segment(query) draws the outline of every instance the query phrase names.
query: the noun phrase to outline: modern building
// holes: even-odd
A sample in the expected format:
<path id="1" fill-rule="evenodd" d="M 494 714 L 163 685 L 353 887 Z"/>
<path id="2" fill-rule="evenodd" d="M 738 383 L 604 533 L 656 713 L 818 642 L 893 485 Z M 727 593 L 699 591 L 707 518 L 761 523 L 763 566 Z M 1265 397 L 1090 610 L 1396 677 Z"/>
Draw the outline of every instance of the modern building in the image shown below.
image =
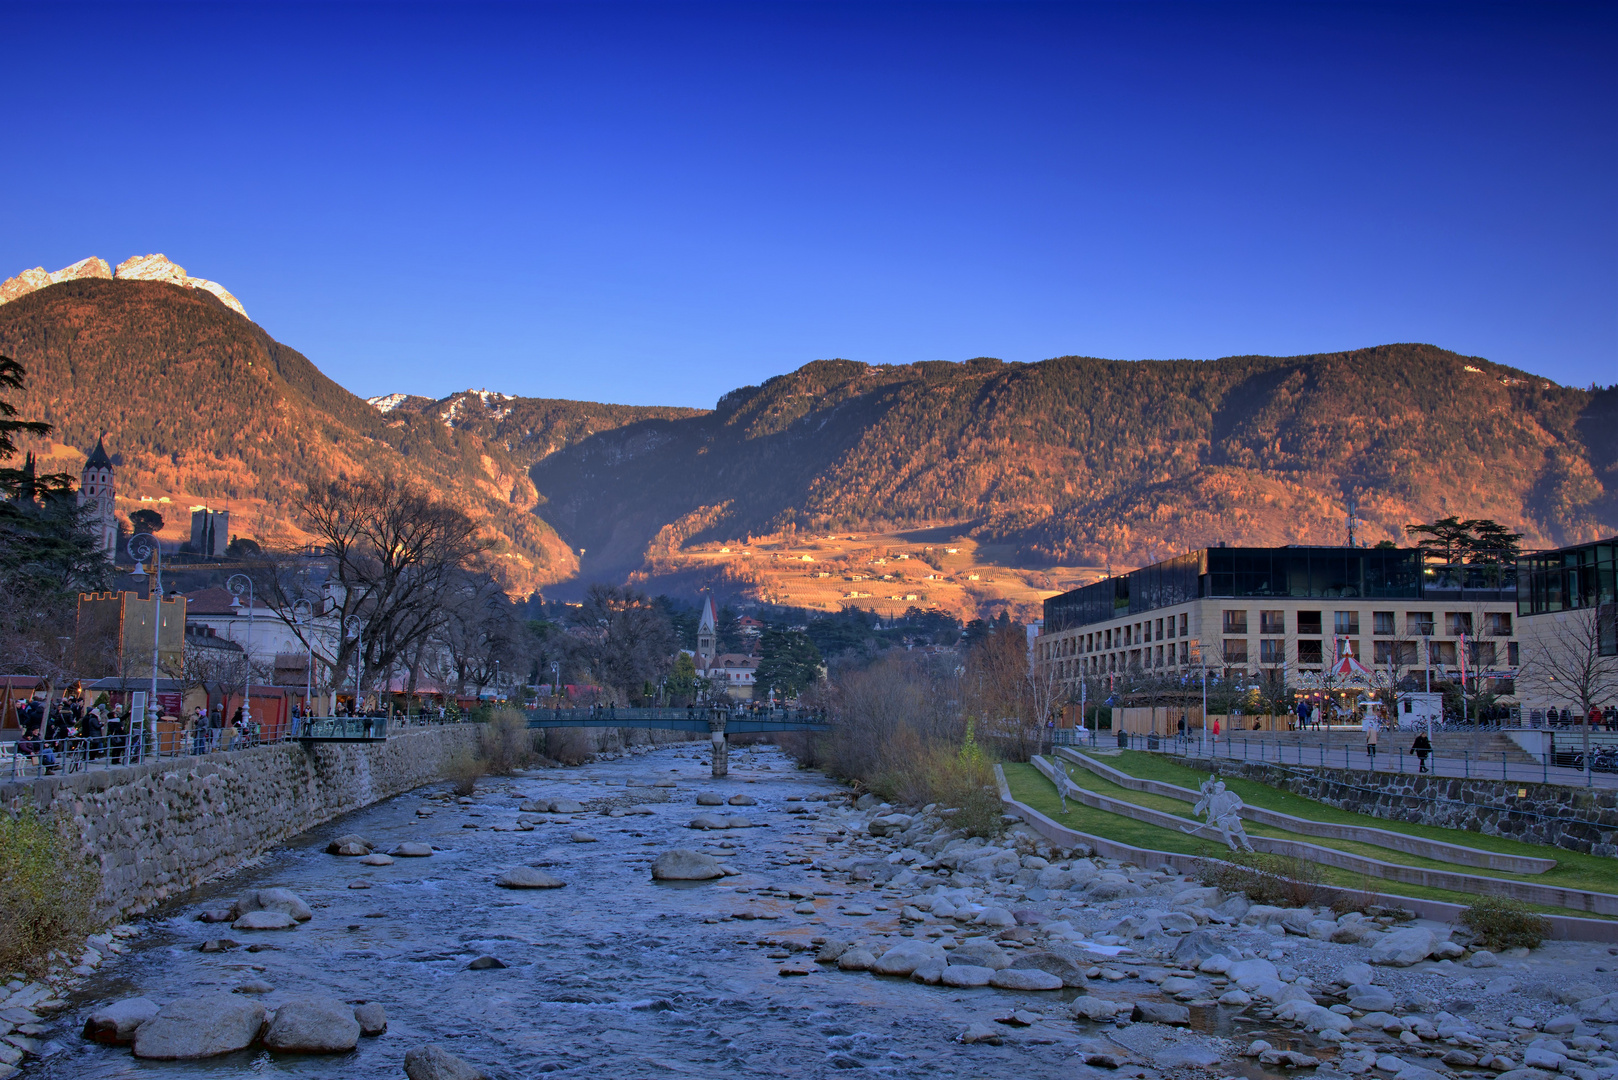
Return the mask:
<path id="1" fill-rule="evenodd" d="M 1293 687 L 1319 686 L 1332 666 L 1349 655 L 1393 682 L 1457 677 L 1480 678 L 1496 694 L 1508 694 L 1519 657 L 1514 618 L 1517 610 L 1515 580 L 1510 566 L 1459 576 L 1427 566 L 1417 549 L 1295 546 L 1261 548 L 1221 546 L 1199 550 L 1046 599 L 1042 631 L 1034 643 L 1034 661 L 1075 693 L 1083 676 L 1110 686 L 1141 677 L 1177 678 L 1207 670 L 1230 676 L 1282 672 Z"/>
<path id="2" fill-rule="evenodd" d="M 1549 708 L 1584 716 L 1587 702 L 1607 710 L 1618 705 L 1618 541 L 1618 537 L 1523 556 L 1518 565 L 1518 620 L 1524 661 L 1520 694 L 1527 722 L 1542 720 Z"/>
<path id="3" fill-rule="evenodd" d="M 91 507 L 90 526 L 97 536 L 99 549 L 110 558 L 116 558 L 118 530 L 116 518 L 116 492 L 113 465 L 105 449 L 103 436 L 89 455 L 83 468 L 77 499 L 80 505 Z"/>

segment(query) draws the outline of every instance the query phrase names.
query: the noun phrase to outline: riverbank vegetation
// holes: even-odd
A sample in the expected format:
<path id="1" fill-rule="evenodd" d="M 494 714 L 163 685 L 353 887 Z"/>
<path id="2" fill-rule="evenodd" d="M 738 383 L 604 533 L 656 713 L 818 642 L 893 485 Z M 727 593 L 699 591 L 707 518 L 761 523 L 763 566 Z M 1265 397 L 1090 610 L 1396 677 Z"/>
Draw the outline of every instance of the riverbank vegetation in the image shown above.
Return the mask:
<path id="1" fill-rule="evenodd" d="M 14 815 L 0 813 L 0 909 L 6 916 L 0 923 L 0 972 L 20 971 L 34 977 L 46 970 L 53 950 L 82 947 L 83 939 L 96 928 L 95 901 L 101 886 L 100 875 L 82 852 L 69 822 L 60 817 L 45 817 L 28 807 Z"/>

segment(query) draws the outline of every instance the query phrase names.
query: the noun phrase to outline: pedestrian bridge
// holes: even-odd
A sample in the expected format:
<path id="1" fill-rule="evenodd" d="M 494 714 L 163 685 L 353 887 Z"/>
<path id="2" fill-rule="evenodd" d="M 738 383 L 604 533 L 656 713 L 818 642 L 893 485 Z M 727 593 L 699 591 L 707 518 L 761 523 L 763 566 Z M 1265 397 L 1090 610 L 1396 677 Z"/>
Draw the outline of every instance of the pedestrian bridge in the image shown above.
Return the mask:
<path id="1" fill-rule="evenodd" d="M 353 717 L 305 717 L 299 724 L 295 739 L 301 742 L 386 742 L 389 732 L 389 718 L 385 716 L 357 716 Z"/>
<path id="2" fill-rule="evenodd" d="M 679 708 L 595 706 L 588 708 L 535 709 L 527 712 L 529 728 L 644 728 L 709 733 L 712 746 L 712 775 L 720 778 L 728 774 L 728 736 L 732 734 L 754 734 L 800 731 L 825 731 L 832 727 L 823 714 L 808 710 L 772 709 L 754 709 L 707 705 Z"/>

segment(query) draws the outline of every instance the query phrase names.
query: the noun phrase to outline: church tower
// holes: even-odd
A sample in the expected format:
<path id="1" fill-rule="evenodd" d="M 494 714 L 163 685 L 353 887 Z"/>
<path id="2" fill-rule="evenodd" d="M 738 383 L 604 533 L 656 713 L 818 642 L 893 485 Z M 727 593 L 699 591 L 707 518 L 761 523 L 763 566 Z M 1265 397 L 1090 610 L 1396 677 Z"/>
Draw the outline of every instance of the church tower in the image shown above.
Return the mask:
<path id="1" fill-rule="evenodd" d="M 103 435 L 84 465 L 78 496 L 79 505 L 91 507 L 90 523 L 100 540 L 99 548 L 111 559 L 116 557 L 117 527 L 115 512 L 115 487 L 112 463 L 104 447 Z"/>
<path id="2" fill-rule="evenodd" d="M 699 673 L 703 673 L 712 667 L 717 653 L 717 611 L 711 595 L 704 598 L 704 604 L 697 631 L 697 643 L 695 665 Z"/>

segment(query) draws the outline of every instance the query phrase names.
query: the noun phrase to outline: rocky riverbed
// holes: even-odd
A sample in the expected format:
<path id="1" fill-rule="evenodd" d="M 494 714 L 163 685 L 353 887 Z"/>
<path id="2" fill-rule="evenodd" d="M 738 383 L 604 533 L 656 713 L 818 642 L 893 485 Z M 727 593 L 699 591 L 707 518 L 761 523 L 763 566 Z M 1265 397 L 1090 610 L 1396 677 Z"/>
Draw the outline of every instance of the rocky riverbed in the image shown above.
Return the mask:
<path id="1" fill-rule="evenodd" d="M 992 844 L 957 836 L 937 807 L 901 811 L 860 800 L 767 747 L 734 751 L 729 779 L 712 781 L 705 752 L 679 745 L 581 767 L 482 781 L 474 797 L 457 799 L 442 785 L 417 790 L 312 832 L 190 899 L 94 942 L 76 973 L 53 985 L 11 985 L 0 1005 L 6 1060 L 30 1075 L 55 1078 L 220 1077 L 256 1072 L 313 1077 L 452 1077 L 456 1058 L 492 1077 L 820 1076 L 866 1069 L 906 1077 L 1280 1077 L 1618 1079 L 1618 958 L 1605 946 L 1552 942 L 1526 956 L 1474 953 L 1453 926 L 1252 905 L 1173 874 L 1054 850 L 1020 825 Z M 195 1062 L 134 1055 L 194 1049 L 214 1038 L 246 1047 Z"/>

